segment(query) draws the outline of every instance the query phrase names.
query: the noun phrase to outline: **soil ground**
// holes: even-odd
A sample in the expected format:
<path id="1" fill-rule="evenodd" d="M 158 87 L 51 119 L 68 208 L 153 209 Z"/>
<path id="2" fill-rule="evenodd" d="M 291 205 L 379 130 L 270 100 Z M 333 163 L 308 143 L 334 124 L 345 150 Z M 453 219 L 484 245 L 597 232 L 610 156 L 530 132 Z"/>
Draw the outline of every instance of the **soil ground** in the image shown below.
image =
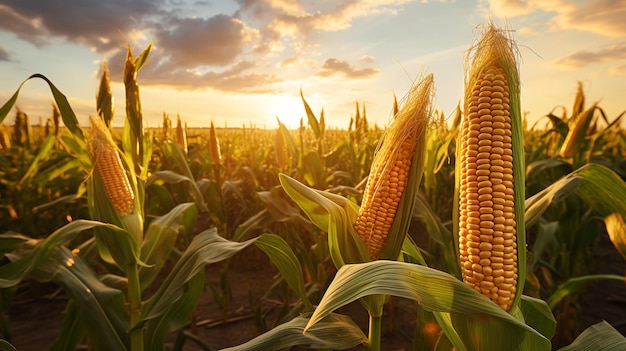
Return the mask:
<path id="1" fill-rule="evenodd" d="M 247 261 L 236 257 L 229 267 L 228 276 L 232 297 L 225 316 L 224 309 L 220 308 L 208 287 L 212 286 L 219 291 L 221 263 L 206 267 L 206 289 L 196 311 L 194 334 L 213 350 L 241 344 L 259 335 L 255 314 L 258 304 L 276 279 L 277 272 L 262 255 L 258 254 L 249 260 L 250 255 L 245 255 Z M 64 308 L 68 298 L 54 285 L 35 285 L 31 285 L 18 291 L 11 306 L 8 317 L 13 345 L 20 351 L 31 351 L 48 350 L 56 337 Z M 582 299 L 581 313 L 583 329 L 604 319 L 615 326 L 622 334 L 626 335 L 626 285 L 622 282 L 599 282 L 590 285 Z M 412 301 L 396 298 L 386 307 L 383 322 L 383 349 L 391 351 L 406 351 L 413 350 L 412 342 L 416 320 L 415 309 Z M 626 272 L 626 262 L 617 252 L 608 239 L 604 238 L 597 250 L 598 260 L 605 260 L 598 273 L 610 273 L 622 275 Z M 359 303 L 352 303 L 336 312 L 348 315 L 366 332 L 369 317 Z M 272 309 L 272 301 L 265 300 L 266 321 L 270 322 L 270 328 L 278 313 L 278 301 Z M 183 350 L 189 351 L 202 350 L 200 346 L 188 339 L 185 343 Z M 175 335 L 171 335 L 165 348 L 170 350 L 175 340 Z M 356 347 L 352 350 L 362 350 L 362 347 Z"/>

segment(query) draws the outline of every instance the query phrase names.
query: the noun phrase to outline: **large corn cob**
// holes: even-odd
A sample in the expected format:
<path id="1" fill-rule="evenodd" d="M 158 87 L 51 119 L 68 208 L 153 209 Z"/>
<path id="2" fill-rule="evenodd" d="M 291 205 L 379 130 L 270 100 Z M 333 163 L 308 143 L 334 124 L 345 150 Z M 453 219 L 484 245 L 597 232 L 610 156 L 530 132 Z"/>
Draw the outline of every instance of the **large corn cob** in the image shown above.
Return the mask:
<path id="1" fill-rule="evenodd" d="M 91 117 L 90 119 L 92 130 L 89 145 L 96 171 L 100 176 L 107 194 L 115 210 L 122 216 L 134 213 L 134 193 L 122 163 L 118 152 L 111 138 L 109 131 L 101 119 Z"/>
<path id="2" fill-rule="evenodd" d="M 355 230 L 367 246 L 371 258 L 376 259 L 386 241 L 396 217 L 399 205 L 408 185 L 411 167 L 420 139 L 422 139 L 430 117 L 431 99 L 433 83 L 433 76 L 429 75 L 418 85 L 414 88 L 406 105 L 395 117 L 392 125 L 387 130 L 377 151 L 372 164 L 358 215 L 353 225 Z M 418 169 L 419 174 L 415 182 L 420 183 L 422 169 Z"/>
<path id="3" fill-rule="evenodd" d="M 515 202 L 514 155 L 521 158 L 521 150 L 514 150 L 512 136 L 511 99 L 518 99 L 520 95 L 510 96 L 512 90 L 518 95 L 518 78 L 514 56 L 508 38 L 492 26 L 478 44 L 470 70 L 465 94 L 465 116 L 459 138 L 457 157 L 459 176 L 458 180 L 459 214 L 458 228 L 460 261 L 463 279 L 467 284 L 492 300 L 507 312 L 511 308 L 518 288 L 518 257 L 516 209 L 524 204 Z"/>

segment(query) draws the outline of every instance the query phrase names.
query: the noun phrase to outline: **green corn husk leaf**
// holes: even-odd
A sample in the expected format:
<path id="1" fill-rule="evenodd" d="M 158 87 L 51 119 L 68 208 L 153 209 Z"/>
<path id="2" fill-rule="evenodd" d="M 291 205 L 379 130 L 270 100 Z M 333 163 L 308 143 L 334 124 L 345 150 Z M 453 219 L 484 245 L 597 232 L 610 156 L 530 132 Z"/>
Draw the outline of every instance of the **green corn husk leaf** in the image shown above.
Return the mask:
<path id="1" fill-rule="evenodd" d="M 615 275 L 609 274 L 601 274 L 599 275 L 587 275 L 568 279 L 568 280 L 560 285 L 547 300 L 547 302 L 551 309 L 554 309 L 559 302 L 568 295 L 572 295 L 578 293 L 586 284 L 594 282 L 594 281 L 609 280 L 621 281 L 626 283 L 626 280 L 624 276 Z"/>
<path id="2" fill-rule="evenodd" d="M 320 124 L 314 114 L 309 105 L 306 101 L 303 95 L 302 88 L 300 91 L 300 95 L 304 106 L 308 121 L 308 123 L 313 131 L 317 139 L 320 139 L 322 136 L 322 130 L 320 126 Z"/>
<path id="3" fill-rule="evenodd" d="M 556 329 L 556 321 L 551 309 L 544 300 L 539 299 L 524 295 L 523 294 L 520 303 L 520 311 L 526 324 L 539 332 L 548 339 L 550 339 L 554 336 Z"/>
<path id="4" fill-rule="evenodd" d="M 455 329 L 463 339 L 464 345 L 454 345 L 460 348 L 471 350 L 495 350 L 503 348 L 490 348 L 489 345 L 508 345 L 507 349 L 513 349 L 521 343 L 533 350 L 550 350 L 550 341 L 534 329 L 505 312 L 491 301 L 467 285 L 447 273 L 430 268 L 401 262 L 380 260 L 361 264 L 345 265 L 339 270 L 310 319 L 305 331 L 334 310 L 364 296 L 380 294 L 397 296 L 417 301 L 425 311 L 450 312 Z M 474 331 L 470 330 L 473 324 L 479 322 L 497 327 L 498 333 L 491 333 L 485 340 L 480 339 L 485 348 L 475 348 L 471 341 L 476 341 Z"/>
<path id="5" fill-rule="evenodd" d="M 257 350 L 262 351 L 279 350 L 298 345 L 304 345 L 312 348 L 323 349 L 347 349 L 362 344 L 367 343 L 368 340 L 361 330 L 349 317 L 337 314 L 330 314 L 303 333 L 305 326 L 310 319 L 301 316 L 295 318 L 290 321 L 275 327 L 269 331 L 241 345 L 224 349 L 221 351 L 253 351 Z"/>
<path id="6" fill-rule="evenodd" d="M 318 228 L 328 233 L 330 255 L 337 269 L 347 263 L 365 262 L 369 260 L 369 253 L 363 242 L 354 231 L 351 224 L 356 218 L 358 211 L 358 206 L 349 200 L 338 195 L 313 189 L 284 174 L 279 174 L 279 178 L 284 190 L 292 199 L 307 215 Z"/>
<path id="7" fill-rule="evenodd" d="M 508 36 L 506 30 L 496 28 L 491 22 L 485 29 L 482 37 L 468 52 L 466 59 L 466 75 L 465 82 L 466 92 L 470 93 L 473 87 L 485 70 L 495 65 L 504 71 L 509 90 L 509 110 L 511 121 L 511 136 L 513 163 L 515 217 L 516 221 L 517 259 L 518 278 L 516 292 L 510 311 L 514 312 L 518 305 L 523 291 L 526 274 L 526 249 L 525 210 L 525 160 L 522 115 L 520 103 L 520 80 L 516 55 L 516 45 L 513 39 Z M 453 230 L 455 234 L 455 244 L 458 248 L 458 237 L 460 179 L 461 163 L 457 161 L 455 172 L 455 189 Z M 462 150 L 462 138 L 457 136 L 457 150 Z M 466 95 L 466 114 L 468 110 L 469 97 Z"/>
<path id="8" fill-rule="evenodd" d="M 39 78 L 45 81 L 49 86 L 62 118 L 65 125 L 76 138 L 84 139 L 83 133 L 79 126 L 78 120 L 69 103 L 65 95 L 61 93 L 49 79 L 43 75 L 39 74 L 33 74 L 23 82 L 20 85 L 16 91 L 2 107 L 0 107 L 0 123 L 2 123 L 15 104 L 17 100 L 20 90 L 27 81 L 33 78 Z"/>
<path id="9" fill-rule="evenodd" d="M 594 351 L 598 350 L 607 351 L 620 351 L 626 349 L 626 338 L 605 321 L 603 321 L 589 327 L 585 330 L 575 339 L 573 343 L 558 350 L 561 351 Z"/>

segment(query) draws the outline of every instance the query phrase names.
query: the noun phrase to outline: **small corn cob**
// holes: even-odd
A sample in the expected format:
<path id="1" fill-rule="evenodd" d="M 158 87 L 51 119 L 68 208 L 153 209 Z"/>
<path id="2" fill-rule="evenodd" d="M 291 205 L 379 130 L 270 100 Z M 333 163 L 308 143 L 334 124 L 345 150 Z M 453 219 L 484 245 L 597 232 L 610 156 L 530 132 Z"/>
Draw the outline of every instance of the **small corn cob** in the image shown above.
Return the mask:
<path id="1" fill-rule="evenodd" d="M 210 127 L 209 150 L 209 155 L 212 163 L 215 164 L 221 164 L 221 153 L 220 149 L 219 140 L 216 135 L 216 131 L 215 130 L 213 121 L 211 121 Z"/>
<path id="2" fill-rule="evenodd" d="M 90 117 L 92 131 L 89 144 L 91 153 L 93 157 L 96 172 L 99 174 L 107 194 L 115 210 L 122 216 L 134 213 L 134 193 L 122 163 L 118 152 L 112 140 L 108 129 L 100 118 L 96 118 Z"/>
<path id="3" fill-rule="evenodd" d="M 510 87 L 518 84 L 514 57 L 507 37 L 492 26 L 477 47 L 465 93 L 465 116 L 459 138 L 458 150 L 459 174 L 459 220 L 458 225 L 460 261 L 463 279 L 467 284 L 489 298 L 506 311 L 511 308 L 518 286 L 518 259 L 516 215 L 516 206 L 524 206 L 515 202 L 514 169 Z"/>
<path id="4" fill-rule="evenodd" d="M 178 114 L 177 118 L 176 137 L 176 141 L 179 146 L 185 155 L 188 151 L 188 147 L 186 133 L 186 128 L 184 127 L 179 114 Z"/>
<path id="5" fill-rule="evenodd" d="M 422 83 L 414 88 L 412 96 L 406 107 L 401 110 L 384 136 L 375 156 L 371 167 L 359 212 L 353 227 L 357 233 L 365 243 L 372 259 L 376 259 L 387 239 L 396 216 L 400 202 L 407 188 L 412 162 L 419 141 L 425 131 L 430 115 L 430 101 L 433 83 L 433 77 L 429 74 Z"/>

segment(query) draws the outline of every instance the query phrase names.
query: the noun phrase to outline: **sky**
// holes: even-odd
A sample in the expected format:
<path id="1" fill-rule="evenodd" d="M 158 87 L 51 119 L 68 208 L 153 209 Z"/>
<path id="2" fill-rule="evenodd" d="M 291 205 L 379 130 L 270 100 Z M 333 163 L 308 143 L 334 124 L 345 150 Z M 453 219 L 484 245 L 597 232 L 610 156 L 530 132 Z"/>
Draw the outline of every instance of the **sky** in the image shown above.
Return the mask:
<path id="1" fill-rule="evenodd" d="M 50 79 L 67 97 L 81 124 L 86 124 L 89 115 L 96 115 L 96 95 L 103 62 L 109 66 L 116 107 L 114 125 L 123 126 L 125 100 L 122 79 L 123 62 L 129 44 L 135 56 L 152 42 L 148 63 L 138 73 L 144 124 L 149 127 L 160 127 L 165 112 L 175 122 L 178 115 L 190 127 L 208 127 L 213 120 L 217 127 L 245 127 L 276 128 L 278 119 L 292 129 L 306 116 L 300 96 L 300 90 L 316 115 L 323 109 L 326 122 L 330 127 L 346 129 L 358 106 L 365 110 L 368 121 L 381 127 L 390 121 L 394 96 L 400 101 L 421 74 L 433 73 L 435 82 L 435 108 L 450 120 L 463 95 L 465 54 L 480 35 L 480 27 L 492 20 L 499 27 L 509 29 L 517 45 L 522 86 L 521 105 L 531 123 L 545 124 L 544 116 L 554 109 L 559 115 L 572 107 L 578 82 L 582 83 L 588 104 L 598 102 L 611 120 L 626 109 L 626 0 L 235 0 L 1 0 L 0 5 L 0 104 L 4 104 L 30 74 L 39 73 Z M 40 79 L 28 80 L 21 90 L 17 105 L 35 124 L 52 116 L 52 96 L 47 85 Z M 4 123 L 12 123 L 13 110 Z"/>

